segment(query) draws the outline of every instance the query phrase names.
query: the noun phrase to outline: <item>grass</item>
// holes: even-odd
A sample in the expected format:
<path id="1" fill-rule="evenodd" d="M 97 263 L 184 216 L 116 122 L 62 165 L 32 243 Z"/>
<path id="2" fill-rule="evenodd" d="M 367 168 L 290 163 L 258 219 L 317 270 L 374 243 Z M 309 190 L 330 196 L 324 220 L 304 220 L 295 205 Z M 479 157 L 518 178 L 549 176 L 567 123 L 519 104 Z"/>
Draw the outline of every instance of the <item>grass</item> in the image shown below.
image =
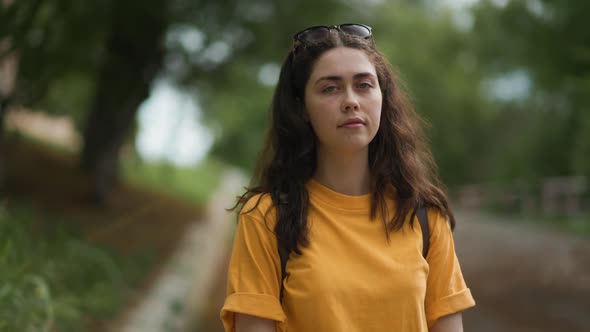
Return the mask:
<path id="1" fill-rule="evenodd" d="M 9 207 L 3 207 L 0 211 L 0 279 L 0 331 L 84 331 L 87 318 L 106 320 L 113 319 L 123 304 L 130 285 L 143 276 L 152 259 L 148 257 L 116 257 L 112 252 L 82 240 L 76 230 L 65 227 L 58 217 L 50 218 L 47 214 L 28 206 L 22 205 Z"/>
<path id="2" fill-rule="evenodd" d="M 583 235 L 590 236 L 590 214 L 587 214 L 574 217 L 560 216 L 545 217 L 541 218 L 540 223 L 544 224 L 554 228 L 561 229 L 567 232 Z"/>
<path id="3" fill-rule="evenodd" d="M 567 215 L 563 209 L 559 212 L 551 213 L 551 214 L 544 212 L 540 206 L 536 206 L 536 208 L 526 212 L 522 210 L 522 202 L 515 200 L 505 202 L 497 201 L 491 201 L 482 207 L 482 211 L 498 216 L 507 217 L 512 222 L 517 222 L 529 225 L 533 227 L 541 227 L 567 233 L 585 236 L 590 236 L 590 207 L 590 200 L 589 193 L 581 196 L 577 197 L 581 206 L 579 213 L 572 215 Z M 503 220 L 507 218 L 499 218 Z"/>
<path id="4" fill-rule="evenodd" d="M 543 227 L 567 233 L 585 236 L 590 236 L 590 214 L 586 212 L 576 216 L 556 215 L 522 215 L 515 212 L 508 212 L 505 210 L 491 208 L 487 208 L 486 211 L 497 216 L 508 216 L 510 219 L 500 218 L 500 220 L 507 220 L 514 221 L 530 225 L 534 227 Z"/>
<path id="5" fill-rule="evenodd" d="M 211 193 L 212 189 L 217 187 L 223 172 L 224 164 L 214 159 L 206 159 L 196 166 L 192 167 L 180 167 L 164 163 L 153 163 L 149 164 L 131 160 L 124 160 L 122 167 L 123 171 L 123 176 L 126 181 L 138 187 L 161 192 L 166 193 L 179 198 L 200 205 L 204 205 L 207 201 Z"/>

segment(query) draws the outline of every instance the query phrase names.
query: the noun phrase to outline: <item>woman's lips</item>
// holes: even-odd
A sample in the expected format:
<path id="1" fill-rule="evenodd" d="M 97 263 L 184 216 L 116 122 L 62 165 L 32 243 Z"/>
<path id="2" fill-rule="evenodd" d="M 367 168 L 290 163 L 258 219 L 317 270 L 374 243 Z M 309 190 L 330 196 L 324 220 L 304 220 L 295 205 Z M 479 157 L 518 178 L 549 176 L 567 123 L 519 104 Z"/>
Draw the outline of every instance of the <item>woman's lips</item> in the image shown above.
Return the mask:
<path id="1" fill-rule="evenodd" d="M 339 127 L 342 128 L 346 128 L 351 129 L 360 128 L 364 126 L 365 125 L 363 120 L 361 118 L 357 117 L 352 117 L 354 118 L 350 118 L 343 122 Z"/>
<path id="2" fill-rule="evenodd" d="M 364 126 L 364 124 L 359 122 L 354 122 L 356 123 L 351 123 L 342 125 L 341 128 L 350 128 L 348 129 L 360 128 Z"/>

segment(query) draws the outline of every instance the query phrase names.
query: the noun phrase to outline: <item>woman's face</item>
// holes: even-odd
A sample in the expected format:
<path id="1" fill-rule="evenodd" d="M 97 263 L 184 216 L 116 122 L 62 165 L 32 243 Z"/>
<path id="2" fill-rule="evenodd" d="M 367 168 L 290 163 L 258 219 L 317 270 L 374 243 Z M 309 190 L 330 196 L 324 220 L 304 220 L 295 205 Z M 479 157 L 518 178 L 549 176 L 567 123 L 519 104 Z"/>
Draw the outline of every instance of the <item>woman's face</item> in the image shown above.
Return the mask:
<path id="1" fill-rule="evenodd" d="M 305 88 L 305 100 L 306 114 L 318 139 L 318 152 L 329 151 L 339 153 L 347 153 L 360 151 L 367 148 L 379 129 L 382 101 L 382 96 L 375 68 L 364 51 L 352 48 L 338 47 L 329 50 L 322 54 L 315 64 Z"/>

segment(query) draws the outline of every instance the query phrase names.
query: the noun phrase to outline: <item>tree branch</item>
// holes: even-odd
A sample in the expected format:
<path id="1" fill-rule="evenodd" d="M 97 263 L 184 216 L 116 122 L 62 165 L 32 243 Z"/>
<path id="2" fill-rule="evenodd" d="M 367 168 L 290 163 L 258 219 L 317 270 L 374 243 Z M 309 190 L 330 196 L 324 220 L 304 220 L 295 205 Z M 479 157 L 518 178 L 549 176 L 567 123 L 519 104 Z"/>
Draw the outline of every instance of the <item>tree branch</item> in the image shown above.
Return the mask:
<path id="1" fill-rule="evenodd" d="M 25 14 L 25 18 L 21 24 L 14 22 L 8 24 L 4 36 L 10 40 L 10 45 L 8 49 L 1 52 L 0 55 L 0 61 L 13 52 L 22 45 L 26 35 L 30 30 L 32 23 L 44 0 L 30 0 L 33 1 L 29 8 L 28 7 L 29 12 Z M 17 4 L 23 2 L 15 2 L 15 4 L 11 5 L 6 13 L 0 19 L 1 22 L 10 22 L 9 17 L 16 16 L 17 8 Z"/>

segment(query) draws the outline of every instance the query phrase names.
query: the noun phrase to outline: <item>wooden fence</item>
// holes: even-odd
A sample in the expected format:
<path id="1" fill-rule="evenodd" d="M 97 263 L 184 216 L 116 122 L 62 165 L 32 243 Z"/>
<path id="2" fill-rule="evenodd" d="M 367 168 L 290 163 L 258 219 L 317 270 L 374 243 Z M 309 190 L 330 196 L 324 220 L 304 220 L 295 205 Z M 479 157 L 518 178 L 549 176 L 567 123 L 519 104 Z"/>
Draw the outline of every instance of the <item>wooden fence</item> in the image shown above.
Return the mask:
<path id="1" fill-rule="evenodd" d="M 577 216 L 590 213 L 590 193 L 587 176 L 568 176 L 566 177 L 552 177 L 543 179 L 539 185 L 533 186 L 522 183 L 498 184 L 473 184 L 461 186 L 451 191 L 456 206 L 465 209 L 474 209 L 491 208 L 509 212 L 514 212 L 529 215 L 566 216 Z"/>

